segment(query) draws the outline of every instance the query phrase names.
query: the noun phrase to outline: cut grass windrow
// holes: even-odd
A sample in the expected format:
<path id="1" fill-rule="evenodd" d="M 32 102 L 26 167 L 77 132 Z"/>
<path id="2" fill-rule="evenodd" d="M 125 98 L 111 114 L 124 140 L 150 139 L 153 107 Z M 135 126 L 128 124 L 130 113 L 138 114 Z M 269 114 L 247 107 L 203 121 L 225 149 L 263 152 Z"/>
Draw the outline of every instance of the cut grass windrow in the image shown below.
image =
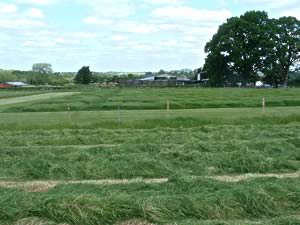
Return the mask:
<path id="1" fill-rule="evenodd" d="M 21 181 L 17 182 L 11 181 L 0 181 L 0 187 L 5 188 L 14 188 L 23 190 L 29 192 L 44 192 L 59 185 L 79 184 L 100 185 L 106 185 L 127 184 L 141 183 L 150 184 L 158 184 L 168 182 L 168 178 L 145 179 L 142 178 L 137 178 L 133 179 L 126 179 L 118 180 L 114 179 L 96 180 L 91 180 L 69 181 L 56 181 L 52 180 L 48 181 Z"/>
<path id="2" fill-rule="evenodd" d="M 255 174 L 247 173 L 249 174 L 232 175 L 214 176 L 208 176 L 207 178 L 213 179 L 218 181 L 229 182 L 238 182 L 251 179 L 262 178 L 276 178 L 280 179 L 289 178 L 299 178 L 300 176 L 300 172 L 295 172 L 297 173 L 293 173 L 271 174 L 267 174 L 269 173 L 263 174 Z"/>
<path id="3" fill-rule="evenodd" d="M 272 178 L 263 178 L 231 183 L 217 181 L 209 179 L 202 179 L 173 177 L 168 182 L 156 184 L 135 183 L 108 185 L 99 186 L 94 184 L 82 184 L 60 185 L 46 192 L 30 193 L 8 188 L 0 188 L 0 223 L 5 224 L 11 224 L 25 218 L 41 218 L 59 223 L 94 225 L 111 225 L 128 221 L 135 219 L 156 224 L 200 224 L 206 220 L 205 224 L 219 224 L 212 221 L 267 221 L 267 224 L 292 224 L 290 223 L 275 223 L 275 221 L 296 222 L 300 219 L 290 217 L 299 213 L 300 191 L 300 179 L 286 178 L 282 179 Z M 285 220 L 275 219 L 286 216 Z"/>
<path id="4" fill-rule="evenodd" d="M 53 180 L 45 181 L 10 181 L 4 180 L 0 181 L 0 187 L 9 188 L 14 188 L 23 190 L 29 192 L 44 192 L 50 189 L 54 188 L 59 185 L 81 184 L 100 185 L 106 185 L 129 184 L 139 183 L 152 184 L 157 184 L 164 183 L 168 182 L 169 178 L 156 178 L 150 179 L 136 178 L 134 179 L 116 179 L 94 180 L 67 181 L 57 181 Z M 237 175 L 211 176 L 193 177 L 190 178 L 194 179 L 201 179 L 205 178 L 212 179 L 217 181 L 226 182 L 238 182 L 246 180 L 264 178 L 275 178 L 279 179 L 292 178 L 300 178 L 300 172 L 295 173 L 275 174 L 243 174 Z"/>

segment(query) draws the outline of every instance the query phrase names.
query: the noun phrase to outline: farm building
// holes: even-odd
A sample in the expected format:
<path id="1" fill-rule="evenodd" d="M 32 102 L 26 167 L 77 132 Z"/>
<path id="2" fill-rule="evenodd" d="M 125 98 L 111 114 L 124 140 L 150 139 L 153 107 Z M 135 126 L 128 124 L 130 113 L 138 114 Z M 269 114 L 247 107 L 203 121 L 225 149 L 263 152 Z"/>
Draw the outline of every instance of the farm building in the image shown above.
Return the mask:
<path id="1" fill-rule="evenodd" d="M 0 88 L 7 88 L 12 87 L 12 86 L 6 83 L 0 83 Z"/>
<path id="2" fill-rule="evenodd" d="M 21 87 L 28 86 L 28 84 L 21 82 L 5 82 L 8 84 L 12 86 L 13 87 Z"/>
<path id="3" fill-rule="evenodd" d="M 175 76 L 167 74 L 162 74 L 164 75 L 160 75 L 148 77 L 142 79 L 134 80 L 127 80 L 121 81 L 119 82 L 119 86 L 124 87 L 143 87 L 147 86 L 154 87 L 166 87 L 187 86 L 200 86 L 202 83 L 202 81 L 192 80 L 188 78 L 185 76 Z"/>
<path id="4" fill-rule="evenodd" d="M 0 88 L 4 88 L 17 87 L 22 87 L 29 86 L 25 83 L 21 82 L 6 82 L 4 83 L 0 83 Z"/>

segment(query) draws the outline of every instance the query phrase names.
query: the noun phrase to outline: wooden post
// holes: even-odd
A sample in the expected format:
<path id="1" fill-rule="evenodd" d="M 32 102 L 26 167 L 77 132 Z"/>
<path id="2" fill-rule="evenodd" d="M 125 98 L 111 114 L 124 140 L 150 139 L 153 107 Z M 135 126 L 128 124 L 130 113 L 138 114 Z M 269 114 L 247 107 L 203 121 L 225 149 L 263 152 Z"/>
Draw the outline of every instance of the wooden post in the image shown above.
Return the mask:
<path id="1" fill-rule="evenodd" d="M 170 104 L 168 99 L 167 101 L 167 111 L 171 110 L 170 109 Z"/>
<path id="2" fill-rule="evenodd" d="M 265 112 L 265 108 L 266 104 L 265 97 L 263 97 L 262 105 L 263 111 L 264 114 Z"/>
<path id="3" fill-rule="evenodd" d="M 120 106 L 118 106 L 118 121 L 120 125 L 121 123 L 121 115 Z"/>

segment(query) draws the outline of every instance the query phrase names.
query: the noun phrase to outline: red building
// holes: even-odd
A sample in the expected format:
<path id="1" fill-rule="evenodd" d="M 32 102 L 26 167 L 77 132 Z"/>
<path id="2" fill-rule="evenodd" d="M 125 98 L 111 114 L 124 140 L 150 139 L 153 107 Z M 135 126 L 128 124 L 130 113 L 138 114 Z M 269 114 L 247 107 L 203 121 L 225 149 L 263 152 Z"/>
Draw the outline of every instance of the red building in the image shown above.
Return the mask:
<path id="1" fill-rule="evenodd" d="M 0 83 L 0 88 L 6 88 L 13 87 L 9 84 L 5 83 Z"/>

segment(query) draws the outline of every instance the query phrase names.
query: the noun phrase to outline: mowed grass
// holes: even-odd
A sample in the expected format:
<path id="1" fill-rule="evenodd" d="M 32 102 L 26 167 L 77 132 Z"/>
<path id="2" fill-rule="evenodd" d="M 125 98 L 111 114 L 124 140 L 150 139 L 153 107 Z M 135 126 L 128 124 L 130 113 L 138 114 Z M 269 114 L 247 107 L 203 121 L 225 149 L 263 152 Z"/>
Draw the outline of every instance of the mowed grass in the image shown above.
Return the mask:
<path id="1" fill-rule="evenodd" d="M 3 179 L 40 180 L 67 180 L 130 179 L 139 177 L 148 178 L 166 178 L 174 176 L 203 176 L 254 173 L 278 173 L 297 172 L 300 168 L 300 139 L 299 135 L 300 129 L 300 123 L 290 125 L 263 125 L 205 126 L 194 128 L 123 129 L 114 130 L 100 129 L 76 129 L 48 130 L 14 131 L 0 131 L 0 138 L 1 144 L 0 175 Z"/>
<path id="2" fill-rule="evenodd" d="M 115 110 L 119 108 L 123 110 L 166 109 L 168 101 L 171 109 L 187 109 L 210 108 L 229 108 L 252 107 L 261 107 L 264 96 L 269 107 L 276 106 L 300 106 L 300 89 L 244 89 L 222 88 L 218 89 L 198 88 L 168 88 L 156 89 L 142 88 L 140 89 L 101 89 L 81 90 L 81 94 L 43 100 L 11 105 L 0 108 L 0 112 L 49 112 L 66 111 L 69 109 L 72 111 L 87 111 L 110 110 Z"/>
<path id="3" fill-rule="evenodd" d="M 16 224 L 38 224 L 30 221 L 45 221 L 41 224 L 117 224 L 147 224 L 145 223 L 124 223 L 124 221 L 140 220 L 160 224 L 178 224 L 182 225 L 203 224 L 237 224 L 241 225 L 250 224 L 272 225 L 299 224 L 299 202 L 300 184 L 299 180 L 291 179 L 278 180 L 273 178 L 247 181 L 235 184 L 218 182 L 205 179 L 189 179 L 173 178 L 170 182 L 163 184 L 137 184 L 102 186 L 92 185 L 63 185 L 44 193 L 33 194 L 20 191 L 0 188 L 2 206 L 1 222 L 13 224 L 27 217 L 27 222 Z"/>
<path id="4" fill-rule="evenodd" d="M 16 113 L 0 113 L 0 129 L 26 129 L 43 129 L 72 128 L 76 129 L 83 128 L 90 128 L 88 129 L 101 128 L 115 129 L 124 128 L 140 129 L 148 128 L 171 127 L 175 128 L 180 127 L 192 127 L 212 124 L 216 125 L 245 124 L 281 124 L 296 123 L 300 121 L 300 107 L 269 107 L 263 112 L 262 108 L 227 108 L 205 109 L 173 110 L 128 110 L 94 111 L 62 112 L 38 112 Z"/>
<path id="5" fill-rule="evenodd" d="M 300 135 L 300 119 L 299 90 L 207 89 L 188 88 L 178 89 L 130 89 L 84 90 L 80 94 L 14 104 L 0 107 L 0 129 L 0 224 L 27 225 L 31 224 L 144 225 L 154 224 L 207 225 L 288 225 L 300 224 Z M 268 105 L 264 113 L 261 107 L 262 96 L 266 97 Z M 29 183 L 39 182 L 46 187 L 29 186 Z M 171 110 L 165 110 L 167 99 L 171 104 Z M 249 173 L 254 174 L 240 181 L 236 176 L 246 177 Z M 150 179 L 164 182 L 144 182 Z M 110 183 L 102 182 L 109 179 Z"/>
<path id="6" fill-rule="evenodd" d="M 19 97 L 24 96 L 36 95 L 37 94 L 45 93 L 47 91 L 32 91 L 24 89 L 20 89 L 8 90 L 5 89 L 1 90 L 0 88 L 0 99 L 9 98 Z"/>
<path id="7" fill-rule="evenodd" d="M 37 94 L 26 96 L 21 96 L 12 98 L 6 98 L 0 99 L 0 106 L 22 103 L 27 102 L 41 101 L 46 100 L 52 98 L 62 97 L 67 96 L 79 94 L 79 92 L 58 92 L 54 93 L 49 93 Z"/>

